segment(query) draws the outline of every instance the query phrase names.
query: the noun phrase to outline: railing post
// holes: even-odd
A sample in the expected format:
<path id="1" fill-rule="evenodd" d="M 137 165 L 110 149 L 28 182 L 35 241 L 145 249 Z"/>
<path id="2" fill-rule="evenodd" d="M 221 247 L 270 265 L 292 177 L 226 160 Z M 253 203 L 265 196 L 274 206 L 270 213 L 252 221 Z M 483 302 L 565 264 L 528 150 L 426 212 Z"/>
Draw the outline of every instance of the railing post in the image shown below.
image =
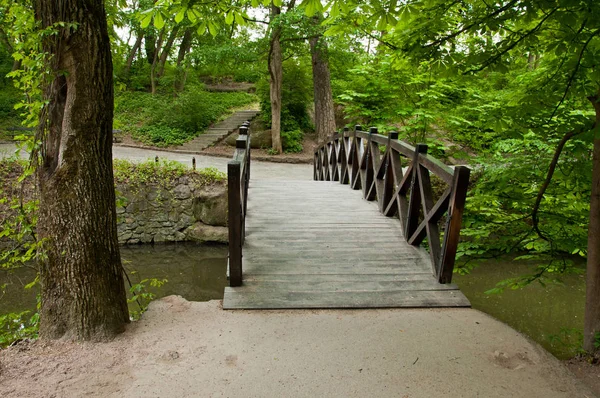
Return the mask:
<path id="1" fill-rule="evenodd" d="M 470 173 L 470 169 L 465 166 L 457 166 L 454 171 L 454 176 L 452 184 L 452 191 L 448 211 L 441 259 L 439 272 L 437 276 L 440 284 L 451 283 L 456 254 L 459 241 L 462 218 L 466 199 Z"/>
<path id="2" fill-rule="evenodd" d="M 405 239 L 408 241 L 418 227 L 418 218 L 420 210 L 421 199 L 420 190 L 418 184 L 418 178 L 419 158 L 420 154 L 426 154 L 428 149 L 427 144 L 416 144 L 415 150 L 412 161 L 412 174 L 409 203 L 408 210 L 405 234 Z"/>
<path id="3" fill-rule="evenodd" d="M 234 287 L 242 285 L 242 241 L 241 237 L 242 231 L 242 208 L 240 188 L 241 180 L 241 165 L 239 161 L 228 161 L 228 219 L 229 241 L 229 266 L 230 286 Z"/>
<path id="4" fill-rule="evenodd" d="M 245 136 L 246 138 L 245 149 L 246 153 L 245 162 L 245 175 L 243 176 L 244 180 L 243 210 L 244 218 L 243 224 L 244 228 L 242 232 L 245 237 L 245 216 L 247 209 L 247 196 L 249 186 L 250 176 L 251 154 L 250 132 L 249 127 L 249 122 L 247 121 L 240 126 L 239 131 L 240 136 Z"/>

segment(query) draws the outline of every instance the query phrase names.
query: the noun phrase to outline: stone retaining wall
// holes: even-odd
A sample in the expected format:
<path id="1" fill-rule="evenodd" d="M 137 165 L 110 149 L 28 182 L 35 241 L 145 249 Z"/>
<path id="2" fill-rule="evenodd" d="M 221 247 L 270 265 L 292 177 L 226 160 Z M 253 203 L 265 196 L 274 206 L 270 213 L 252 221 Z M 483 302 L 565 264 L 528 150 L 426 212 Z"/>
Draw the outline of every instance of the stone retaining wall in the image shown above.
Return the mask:
<path id="1" fill-rule="evenodd" d="M 155 184 L 148 184 L 133 186 L 122 184 L 117 185 L 117 219 L 119 243 L 124 244 L 173 242 L 182 241 L 211 242 L 221 242 L 226 243 L 228 239 L 227 220 L 227 189 L 224 182 L 201 186 L 187 176 L 183 176 L 168 184 L 161 185 Z"/>

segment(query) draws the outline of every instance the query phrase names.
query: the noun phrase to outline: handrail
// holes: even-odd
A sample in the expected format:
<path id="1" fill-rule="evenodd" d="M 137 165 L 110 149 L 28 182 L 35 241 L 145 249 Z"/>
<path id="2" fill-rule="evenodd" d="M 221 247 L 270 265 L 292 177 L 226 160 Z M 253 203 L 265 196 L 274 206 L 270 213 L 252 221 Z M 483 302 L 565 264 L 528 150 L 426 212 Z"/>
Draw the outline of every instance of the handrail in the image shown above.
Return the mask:
<path id="1" fill-rule="evenodd" d="M 419 144 L 414 147 L 398 139 L 398 132 L 391 132 L 388 136 L 380 135 L 373 126 L 367 133 L 358 124 L 352 132 L 347 128 L 333 135 L 314 152 L 314 180 L 329 181 L 338 181 L 343 184 L 349 184 L 353 190 L 361 189 L 365 199 L 372 201 L 377 200 L 381 213 L 389 217 L 397 216 L 402 223 L 405 239 L 409 244 L 418 246 L 427 238 L 434 274 L 440 283 L 451 283 L 470 174 L 470 169 L 465 166 L 450 167 L 427 153 L 427 145 Z M 448 185 L 438 200 L 434 202 L 431 180 L 432 173 Z M 446 215 L 442 242 L 440 242 L 440 229 L 438 223 Z M 410 163 L 404 173 L 403 169 L 402 158 L 408 159 Z M 381 154 L 380 146 L 385 146 L 385 152 Z"/>
<path id="2" fill-rule="evenodd" d="M 228 266 L 230 286 L 240 286 L 242 283 L 242 248 L 245 238 L 245 221 L 247 210 L 248 189 L 250 178 L 250 168 L 251 154 L 249 122 L 244 122 L 239 129 L 239 136 L 236 141 L 236 148 L 232 160 L 228 162 L 228 219 L 229 247 Z"/>

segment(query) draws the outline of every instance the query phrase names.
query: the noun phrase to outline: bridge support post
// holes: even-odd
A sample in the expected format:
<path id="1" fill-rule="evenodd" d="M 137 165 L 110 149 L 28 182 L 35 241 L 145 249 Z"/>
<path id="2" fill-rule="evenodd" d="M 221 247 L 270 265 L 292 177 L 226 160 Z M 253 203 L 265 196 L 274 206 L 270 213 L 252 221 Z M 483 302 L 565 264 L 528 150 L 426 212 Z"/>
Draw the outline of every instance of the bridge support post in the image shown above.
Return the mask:
<path id="1" fill-rule="evenodd" d="M 470 174 L 470 169 L 465 166 L 456 166 L 453 181 L 453 189 L 448 210 L 440 267 L 437 277 L 439 282 L 443 284 L 447 283 L 451 283 L 457 248 L 459 241 L 462 216 L 465 204 Z"/>
<path id="2" fill-rule="evenodd" d="M 228 161 L 228 219 L 229 241 L 229 257 L 228 261 L 230 285 L 233 287 L 242 285 L 242 207 L 240 187 L 241 187 L 241 163 L 238 161 Z"/>

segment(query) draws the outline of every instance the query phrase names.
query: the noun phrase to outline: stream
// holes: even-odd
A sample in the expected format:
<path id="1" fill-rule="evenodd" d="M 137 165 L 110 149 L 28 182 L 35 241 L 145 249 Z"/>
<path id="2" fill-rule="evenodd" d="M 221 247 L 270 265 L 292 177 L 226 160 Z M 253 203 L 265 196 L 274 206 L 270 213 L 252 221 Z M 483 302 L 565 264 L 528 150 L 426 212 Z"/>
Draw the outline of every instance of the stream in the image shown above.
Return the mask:
<path id="1" fill-rule="evenodd" d="M 534 267 L 526 263 L 498 260 L 484 262 L 467 275 L 455 275 L 453 280 L 470 300 L 474 308 L 489 314 L 532 338 L 557 357 L 563 359 L 573 356 L 577 333 L 564 334 L 566 330 L 583 329 L 583 318 L 585 295 L 585 280 L 583 275 L 572 274 L 558 275 L 562 283 L 543 286 L 536 282 L 521 290 L 508 290 L 501 294 L 485 295 L 485 291 L 493 288 L 498 281 L 533 272 Z M 134 284 L 146 278 L 168 279 L 161 288 L 148 288 L 159 297 L 177 294 L 191 301 L 204 301 L 222 299 L 226 280 L 227 245 L 200 245 L 188 243 L 165 245 L 141 245 L 121 247 L 121 254 L 130 279 Z M 26 290 L 22 287 L 31 281 L 35 274 L 33 269 L 23 268 L 9 275 L 0 273 L 0 286 L 6 282 L 5 294 L 0 299 L 0 314 L 34 309 L 36 301 L 35 289 Z"/>

